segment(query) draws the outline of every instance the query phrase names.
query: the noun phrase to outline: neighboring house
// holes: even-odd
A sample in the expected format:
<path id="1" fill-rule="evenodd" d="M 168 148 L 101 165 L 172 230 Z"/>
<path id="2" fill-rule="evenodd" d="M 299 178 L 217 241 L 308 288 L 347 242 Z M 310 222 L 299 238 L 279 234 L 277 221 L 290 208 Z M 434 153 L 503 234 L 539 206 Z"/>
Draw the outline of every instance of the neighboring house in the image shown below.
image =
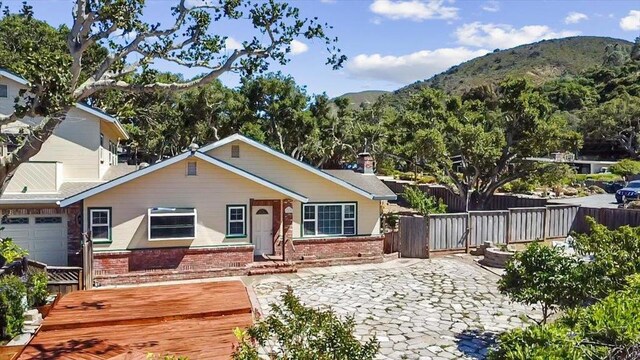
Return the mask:
<path id="1" fill-rule="evenodd" d="M 247 138 L 236 134 L 199 149 L 195 147 L 189 151 L 66 198 L 58 203 L 62 208 L 81 203 L 84 216 L 84 231 L 92 233 L 96 281 L 102 284 L 202 277 L 220 274 L 220 269 L 239 270 L 251 265 L 255 259 L 294 260 L 383 258 L 383 235 L 381 231 L 381 202 L 397 198 L 373 173 L 373 159 L 367 154 L 360 154 L 360 173 L 349 170 L 322 171 Z"/>
<path id="2" fill-rule="evenodd" d="M 40 152 L 19 167 L 0 198 L 0 210 L 3 214 L 0 237 L 12 237 L 17 244 L 27 249 L 31 258 L 53 265 L 79 265 L 79 252 L 82 236 L 82 204 L 73 204 L 62 209 L 56 202 L 120 176 L 136 168 L 125 164 L 118 164 L 117 148 L 120 141 L 128 139 L 128 135 L 116 119 L 95 108 L 82 104 L 78 104 L 69 111 L 66 118 L 43 145 Z M 0 113 L 11 113 L 19 90 L 28 87 L 27 81 L 7 71 L 0 69 Z M 27 118 L 1 127 L 4 140 L 1 150 L 4 155 L 15 146 L 12 141 L 18 138 L 20 133 L 39 123 L 40 118 Z"/>
<path id="3" fill-rule="evenodd" d="M 561 152 L 563 153 L 552 153 L 550 157 L 536 157 L 526 158 L 528 160 L 545 163 L 561 163 L 566 164 L 575 169 L 578 174 L 592 174 L 608 172 L 609 168 L 613 165 L 617 163 L 617 161 L 594 160 L 590 159 L 576 159 L 574 154 Z"/>

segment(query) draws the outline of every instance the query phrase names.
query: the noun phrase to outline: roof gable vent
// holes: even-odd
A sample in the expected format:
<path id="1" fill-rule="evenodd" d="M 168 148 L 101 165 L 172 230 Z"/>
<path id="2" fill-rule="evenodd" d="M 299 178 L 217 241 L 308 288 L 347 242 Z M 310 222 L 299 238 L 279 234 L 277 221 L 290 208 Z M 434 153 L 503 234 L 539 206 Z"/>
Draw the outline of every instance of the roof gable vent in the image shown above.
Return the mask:
<path id="1" fill-rule="evenodd" d="M 231 157 L 234 158 L 239 158 L 240 156 L 240 146 L 238 145 L 232 145 L 231 148 Z"/>

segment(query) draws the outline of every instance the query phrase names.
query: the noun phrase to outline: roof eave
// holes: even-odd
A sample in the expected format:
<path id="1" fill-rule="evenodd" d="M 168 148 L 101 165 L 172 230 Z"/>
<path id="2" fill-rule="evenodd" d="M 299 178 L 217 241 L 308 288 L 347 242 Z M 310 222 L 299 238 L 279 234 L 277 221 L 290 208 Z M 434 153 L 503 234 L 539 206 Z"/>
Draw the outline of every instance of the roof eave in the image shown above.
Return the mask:
<path id="1" fill-rule="evenodd" d="M 373 198 L 373 200 L 397 200 L 397 195 L 374 195 Z"/>

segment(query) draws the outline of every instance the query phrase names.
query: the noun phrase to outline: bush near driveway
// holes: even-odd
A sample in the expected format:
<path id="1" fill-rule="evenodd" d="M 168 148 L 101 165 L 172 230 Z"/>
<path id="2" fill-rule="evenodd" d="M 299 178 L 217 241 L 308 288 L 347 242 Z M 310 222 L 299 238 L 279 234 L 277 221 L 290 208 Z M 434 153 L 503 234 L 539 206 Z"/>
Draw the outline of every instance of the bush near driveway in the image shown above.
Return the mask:
<path id="1" fill-rule="evenodd" d="M 24 322 L 24 313 L 25 309 L 24 298 L 26 295 L 26 287 L 19 278 L 13 275 L 0 277 L 0 329 L 2 330 L 0 338 L 8 340 L 21 333 Z"/>
<path id="2" fill-rule="evenodd" d="M 233 360 L 260 360 L 260 348 L 264 349 L 270 360 L 373 360 L 379 349 L 379 343 L 373 338 L 362 345 L 353 335 L 354 325 L 354 319 L 350 317 L 343 321 L 331 310 L 322 310 L 305 307 L 293 293 L 290 286 L 281 299 L 282 304 L 271 304 L 271 314 L 262 319 L 245 331 L 236 328 L 236 335 L 241 342 L 233 355 Z"/>
<path id="3" fill-rule="evenodd" d="M 594 359 L 614 359 L 618 360 L 629 359 L 637 359 L 640 352 L 637 346 L 640 342 L 640 276 L 636 275 L 629 278 L 630 286 L 624 290 L 615 292 L 592 306 L 571 311 L 552 324 L 535 326 L 524 329 L 516 329 L 502 334 L 499 338 L 498 347 L 488 355 L 490 360 L 545 359 L 589 360 Z"/>

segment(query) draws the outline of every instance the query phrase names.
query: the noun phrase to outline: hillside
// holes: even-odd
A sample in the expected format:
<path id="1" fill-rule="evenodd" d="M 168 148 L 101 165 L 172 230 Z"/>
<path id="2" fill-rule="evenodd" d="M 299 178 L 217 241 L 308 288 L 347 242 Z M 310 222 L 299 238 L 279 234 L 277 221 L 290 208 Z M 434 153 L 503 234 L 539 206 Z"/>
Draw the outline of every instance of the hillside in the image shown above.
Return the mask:
<path id="1" fill-rule="evenodd" d="M 360 107 L 360 105 L 364 103 L 368 103 L 372 104 L 382 95 L 390 92 L 379 90 L 367 90 L 369 91 L 353 92 L 347 93 L 340 96 L 337 98 L 348 98 L 351 102 L 351 106 L 356 108 Z"/>
<path id="2" fill-rule="evenodd" d="M 575 75 L 602 63 L 605 53 L 605 48 L 609 45 L 616 45 L 631 49 L 632 43 L 625 40 L 605 37 L 579 36 L 559 39 L 546 40 L 505 50 L 499 50 L 452 67 L 446 71 L 424 81 L 419 81 L 394 92 L 401 97 L 422 87 L 427 86 L 441 89 L 451 93 L 461 93 L 467 90 L 478 86 L 496 83 L 509 76 L 526 76 L 538 84 L 566 75 Z"/>

